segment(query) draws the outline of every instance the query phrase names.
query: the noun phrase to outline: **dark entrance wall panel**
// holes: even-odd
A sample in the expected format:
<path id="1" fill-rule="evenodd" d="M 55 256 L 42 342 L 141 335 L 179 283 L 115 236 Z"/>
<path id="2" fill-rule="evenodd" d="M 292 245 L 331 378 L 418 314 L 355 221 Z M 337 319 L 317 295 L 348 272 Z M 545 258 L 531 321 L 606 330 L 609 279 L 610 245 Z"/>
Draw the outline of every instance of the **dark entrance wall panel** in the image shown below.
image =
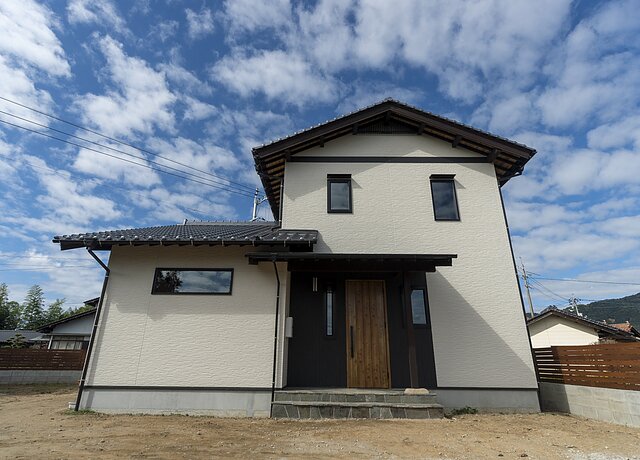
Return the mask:
<path id="1" fill-rule="evenodd" d="M 346 350 L 344 288 L 344 281 L 331 276 L 318 276 L 318 291 L 313 293 L 313 273 L 291 273 L 291 295 L 289 315 L 293 317 L 293 337 L 289 339 L 288 372 L 288 387 L 346 387 Z M 331 284 L 334 289 L 334 317 L 333 336 L 329 337 L 325 336 L 325 319 L 324 315 L 326 286 Z"/>
<path id="2" fill-rule="evenodd" d="M 416 358 L 418 366 L 418 380 L 420 387 L 427 388 L 436 388 L 437 384 L 433 346 L 433 342 L 429 309 L 428 295 L 425 295 L 425 303 L 426 325 L 414 325 L 414 330 L 416 345 Z M 424 272 L 410 272 L 411 287 L 416 289 L 423 288 L 428 292 L 428 288 Z"/>

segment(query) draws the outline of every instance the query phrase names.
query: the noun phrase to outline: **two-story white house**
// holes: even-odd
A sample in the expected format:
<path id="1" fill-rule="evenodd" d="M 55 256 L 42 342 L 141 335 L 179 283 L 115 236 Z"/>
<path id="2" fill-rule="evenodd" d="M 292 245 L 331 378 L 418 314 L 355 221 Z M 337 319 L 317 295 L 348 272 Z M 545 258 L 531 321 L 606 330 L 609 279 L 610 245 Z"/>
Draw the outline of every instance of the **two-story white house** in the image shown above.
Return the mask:
<path id="1" fill-rule="evenodd" d="M 157 227 L 57 236 L 54 240 L 64 250 L 76 248 L 111 251 L 93 337 L 80 389 L 77 408 L 124 412 L 179 412 L 258 416 L 327 417 L 425 417 L 440 413 L 435 408 L 473 407 L 485 410 L 538 411 L 537 385 L 500 187 L 523 170 L 534 149 L 392 100 L 385 101 L 252 150 L 275 221 L 234 223 L 196 222 Z M 430 395 L 420 394 L 403 394 L 405 388 L 427 388 Z"/>

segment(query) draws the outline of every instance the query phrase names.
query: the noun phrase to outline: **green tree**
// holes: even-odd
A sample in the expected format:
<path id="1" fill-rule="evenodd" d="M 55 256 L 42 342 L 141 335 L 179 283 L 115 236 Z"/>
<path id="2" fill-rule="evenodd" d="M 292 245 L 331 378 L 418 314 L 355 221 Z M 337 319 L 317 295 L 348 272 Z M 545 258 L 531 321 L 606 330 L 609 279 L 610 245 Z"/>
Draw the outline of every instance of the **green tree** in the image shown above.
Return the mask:
<path id="1" fill-rule="evenodd" d="M 13 349 L 19 348 L 19 349 L 28 347 L 28 344 L 26 339 L 22 334 L 18 333 L 16 333 L 16 335 L 8 340 L 9 348 L 15 348 Z"/>
<path id="2" fill-rule="evenodd" d="M 9 300 L 8 291 L 8 286 L 3 282 L 0 286 L 0 329 L 15 329 L 19 326 L 21 313 L 20 303 Z"/>
<path id="3" fill-rule="evenodd" d="M 63 307 L 66 299 L 57 299 L 52 303 L 50 304 L 45 314 L 45 319 L 44 323 L 48 323 L 60 320 L 67 315 Z"/>
<path id="4" fill-rule="evenodd" d="M 38 285 L 34 285 L 28 291 L 22 307 L 22 315 L 21 328 L 34 330 L 46 322 L 46 318 L 44 308 L 44 294 L 42 288 Z"/>

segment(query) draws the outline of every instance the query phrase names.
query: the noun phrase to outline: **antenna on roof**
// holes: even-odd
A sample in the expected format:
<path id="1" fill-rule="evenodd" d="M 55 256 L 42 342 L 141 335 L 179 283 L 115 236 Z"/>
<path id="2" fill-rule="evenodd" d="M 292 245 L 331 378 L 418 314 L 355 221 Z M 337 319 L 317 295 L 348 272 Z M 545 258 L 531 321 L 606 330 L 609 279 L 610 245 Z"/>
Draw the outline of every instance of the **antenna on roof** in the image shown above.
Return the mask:
<path id="1" fill-rule="evenodd" d="M 259 191 L 257 187 L 254 192 L 253 203 L 252 216 L 251 221 L 254 222 L 258 220 L 260 220 L 257 216 L 258 206 L 268 199 L 267 198 L 266 196 L 259 198 Z"/>

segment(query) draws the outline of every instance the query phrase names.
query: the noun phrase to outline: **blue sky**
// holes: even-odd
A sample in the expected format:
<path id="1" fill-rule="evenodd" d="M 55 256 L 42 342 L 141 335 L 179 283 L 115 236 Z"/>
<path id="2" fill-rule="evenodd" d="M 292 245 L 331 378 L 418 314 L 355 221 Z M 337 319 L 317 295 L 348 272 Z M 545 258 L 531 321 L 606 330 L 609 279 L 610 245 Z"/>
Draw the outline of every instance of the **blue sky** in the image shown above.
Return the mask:
<path id="1" fill-rule="evenodd" d="M 525 143 L 539 150 L 522 175 L 503 188 L 516 253 L 531 271 L 543 277 L 640 283 L 640 19 L 637 1 L 541 1 L 483 0 L 468 2 L 430 1 L 332 1 L 215 2 L 167 0 L 124 2 L 2 0 L 0 10 L 0 95 L 158 154 L 164 158 L 137 151 L 0 99 L 0 110 L 141 157 L 137 160 L 112 150 L 96 149 L 153 167 L 166 165 L 200 176 L 207 183 L 213 178 L 170 162 L 166 158 L 234 181 L 234 190 L 245 192 L 259 184 L 251 160 L 251 147 L 382 99 L 391 97 Z M 68 307 L 99 294 L 102 273 L 84 250 L 61 252 L 49 240 L 57 234 L 173 223 L 186 219 L 249 219 L 252 198 L 154 171 L 0 123 L 0 282 L 8 283 L 12 298 L 21 299 L 31 284 L 41 283 L 49 299 L 66 297 Z M 533 293 L 536 307 L 561 303 L 572 294 L 587 300 L 640 292 L 640 286 L 539 280 Z M 0 119 L 41 131 L 46 129 L 0 112 Z M 263 204 L 261 215 L 271 217 Z"/>

